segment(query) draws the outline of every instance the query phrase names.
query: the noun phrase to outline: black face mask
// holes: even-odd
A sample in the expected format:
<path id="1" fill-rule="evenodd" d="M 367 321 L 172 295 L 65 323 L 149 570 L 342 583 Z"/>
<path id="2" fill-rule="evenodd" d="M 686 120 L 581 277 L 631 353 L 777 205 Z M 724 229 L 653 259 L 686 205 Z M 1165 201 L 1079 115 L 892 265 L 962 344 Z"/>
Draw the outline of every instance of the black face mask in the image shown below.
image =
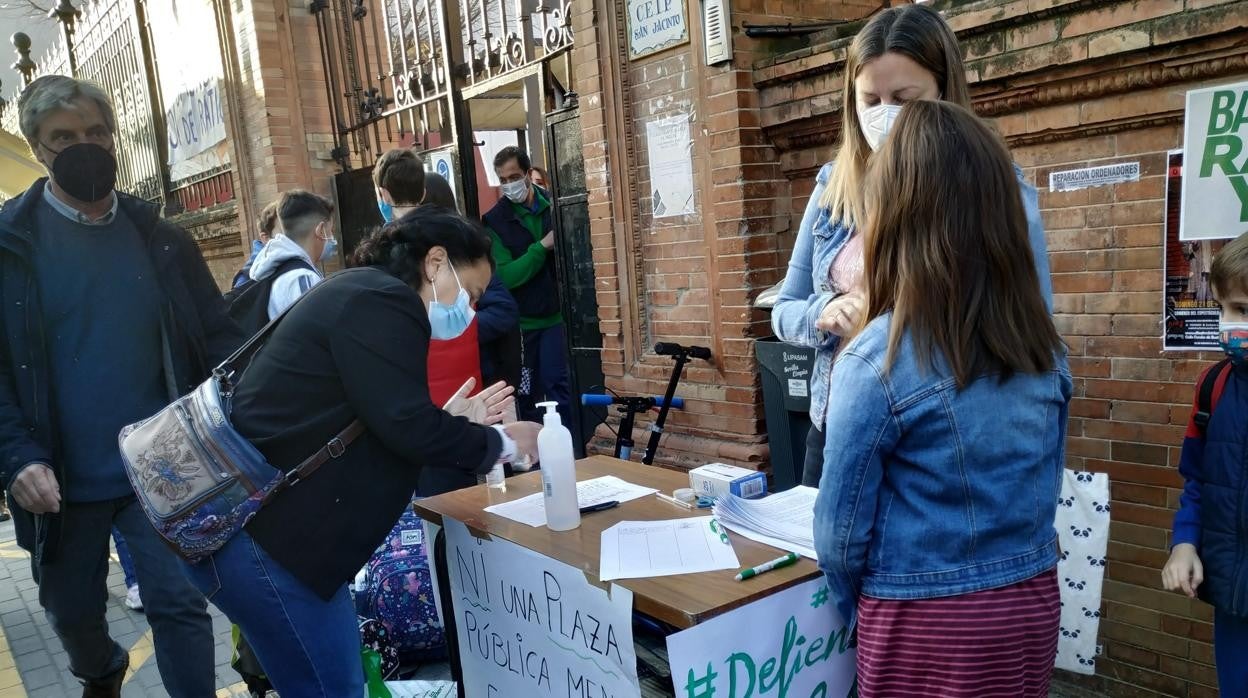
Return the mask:
<path id="1" fill-rule="evenodd" d="M 67 147 L 58 152 L 44 146 L 48 151 L 57 155 L 51 166 L 52 175 L 57 185 L 70 196 L 82 202 L 93 203 L 104 200 L 115 188 L 117 164 L 114 157 L 107 149 L 93 143 L 79 143 Z"/>

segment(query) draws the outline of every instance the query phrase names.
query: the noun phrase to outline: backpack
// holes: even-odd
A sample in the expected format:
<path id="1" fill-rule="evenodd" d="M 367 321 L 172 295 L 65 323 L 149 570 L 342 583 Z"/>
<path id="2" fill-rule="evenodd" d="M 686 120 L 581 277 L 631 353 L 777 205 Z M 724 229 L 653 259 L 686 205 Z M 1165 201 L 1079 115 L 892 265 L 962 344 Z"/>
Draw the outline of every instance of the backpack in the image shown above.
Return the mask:
<path id="1" fill-rule="evenodd" d="M 1230 359 L 1224 358 L 1208 370 L 1203 376 L 1197 391 L 1197 409 L 1192 419 L 1201 439 L 1205 438 L 1206 430 L 1216 405 L 1222 394 L 1231 366 Z"/>
<path id="2" fill-rule="evenodd" d="M 378 621 L 389 632 L 389 641 L 398 651 L 400 661 L 405 664 L 440 659 L 446 656 L 446 639 L 438 614 L 424 538 L 422 520 L 408 508 L 388 536 L 376 550 L 364 568 L 362 582 L 354 589 L 357 614 L 362 618 Z"/>
<path id="3" fill-rule="evenodd" d="M 223 295 L 228 308 L 228 314 L 242 329 L 247 337 L 252 336 L 265 327 L 269 323 L 268 307 L 273 285 L 277 279 L 288 272 L 299 269 L 316 270 L 306 261 L 298 256 L 285 261 L 276 268 L 273 274 L 261 280 L 250 279 Z"/>

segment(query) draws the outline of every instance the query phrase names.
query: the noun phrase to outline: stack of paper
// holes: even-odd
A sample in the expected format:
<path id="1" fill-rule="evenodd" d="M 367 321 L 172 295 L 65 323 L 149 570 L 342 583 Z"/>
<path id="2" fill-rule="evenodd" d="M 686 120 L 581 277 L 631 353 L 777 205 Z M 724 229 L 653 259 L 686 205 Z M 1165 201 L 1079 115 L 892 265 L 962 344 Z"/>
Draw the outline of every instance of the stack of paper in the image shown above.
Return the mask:
<path id="1" fill-rule="evenodd" d="M 816 560 L 813 537 L 814 505 L 818 489 L 804 486 L 798 486 L 784 492 L 773 494 L 761 499 L 744 499 L 730 494 L 717 498 L 713 511 L 716 518 L 728 529 L 747 538 L 787 551 L 791 551 Z"/>

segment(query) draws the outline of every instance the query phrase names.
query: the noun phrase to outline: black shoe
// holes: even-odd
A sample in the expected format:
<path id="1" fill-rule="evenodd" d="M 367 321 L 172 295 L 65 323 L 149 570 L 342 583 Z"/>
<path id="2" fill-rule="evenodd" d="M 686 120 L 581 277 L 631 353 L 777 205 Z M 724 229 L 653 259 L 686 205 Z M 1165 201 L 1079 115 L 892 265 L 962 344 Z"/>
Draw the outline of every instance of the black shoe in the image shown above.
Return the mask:
<path id="1" fill-rule="evenodd" d="M 122 686 L 131 661 L 126 653 L 123 665 L 119 670 L 107 677 L 84 682 L 84 689 L 81 698 L 120 698 Z"/>

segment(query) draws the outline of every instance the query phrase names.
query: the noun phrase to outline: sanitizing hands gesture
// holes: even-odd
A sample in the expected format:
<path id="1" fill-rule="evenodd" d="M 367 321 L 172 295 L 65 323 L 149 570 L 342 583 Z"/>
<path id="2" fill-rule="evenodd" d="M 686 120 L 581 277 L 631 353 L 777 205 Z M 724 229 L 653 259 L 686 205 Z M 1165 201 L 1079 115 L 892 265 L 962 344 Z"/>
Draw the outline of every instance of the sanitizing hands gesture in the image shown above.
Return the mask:
<path id="1" fill-rule="evenodd" d="M 477 424 L 490 425 L 502 423 L 505 417 L 512 414 L 514 403 L 514 388 L 501 381 L 483 390 L 471 398 L 466 397 L 476 387 L 476 378 L 469 378 L 453 396 L 444 404 L 443 409 L 454 416 L 462 416 Z"/>

